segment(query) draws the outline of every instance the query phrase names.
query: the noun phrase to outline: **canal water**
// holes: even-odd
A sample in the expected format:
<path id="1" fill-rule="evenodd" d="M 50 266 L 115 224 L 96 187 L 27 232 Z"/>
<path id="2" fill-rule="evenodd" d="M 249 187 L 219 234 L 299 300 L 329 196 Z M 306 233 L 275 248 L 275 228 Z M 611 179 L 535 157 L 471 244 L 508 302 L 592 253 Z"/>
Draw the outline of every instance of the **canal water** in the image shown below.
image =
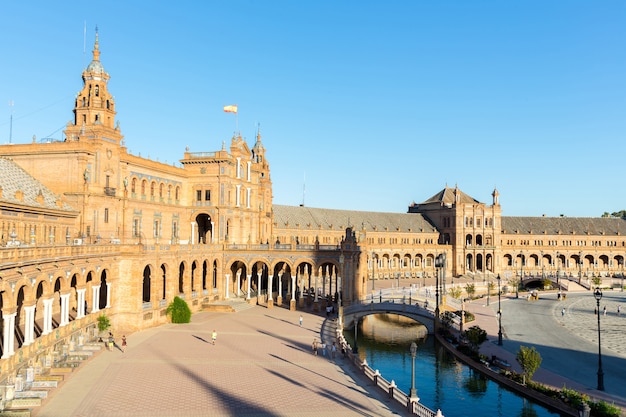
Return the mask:
<path id="1" fill-rule="evenodd" d="M 420 337 L 416 341 L 414 335 L 423 335 L 423 326 L 402 324 L 397 325 L 388 322 L 381 326 L 379 321 L 358 329 L 358 353 L 361 359 L 366 359 L 369 366 L 389 381 L 393 380 L 402 391 L 408 394 L 411 387 L 411 359 L 409 348 L 411 341 L 415 340 L 418 345 L 417 355 L 415 359 L 415 385 L 420 402 L 434 411 L 440 409 L 445 417 L 487 416 L 492 417 L 539 417 L 560 415 L 505 389 L 459 361 L 442 347 L 435 344 L 434 336 Z M 354 331 L 346 331 L 344 335 L 347 341 L 353 346 Z"/>

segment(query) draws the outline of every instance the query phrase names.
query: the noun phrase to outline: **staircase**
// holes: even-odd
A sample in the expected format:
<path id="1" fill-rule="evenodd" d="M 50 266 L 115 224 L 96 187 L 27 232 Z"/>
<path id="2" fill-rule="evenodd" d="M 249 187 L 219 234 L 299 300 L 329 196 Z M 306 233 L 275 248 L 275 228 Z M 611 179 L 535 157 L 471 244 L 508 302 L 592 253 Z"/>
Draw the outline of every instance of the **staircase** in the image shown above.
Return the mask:
<path id="1" fill-rule="evenodd" d="M 68 355 L 55 363 L 52 367 L 46 369 L 34 368 L 23 368 L 12 383 L 0 386 L 0 417 L 30 417 L 33 410 L 41 405 L 48 395 L 52 391 L 70 374 L 86 360 L 90 358 L 102 348 L 102 344 L 93 342 L 78 347 L 74 350 L 70 351 Z"/>

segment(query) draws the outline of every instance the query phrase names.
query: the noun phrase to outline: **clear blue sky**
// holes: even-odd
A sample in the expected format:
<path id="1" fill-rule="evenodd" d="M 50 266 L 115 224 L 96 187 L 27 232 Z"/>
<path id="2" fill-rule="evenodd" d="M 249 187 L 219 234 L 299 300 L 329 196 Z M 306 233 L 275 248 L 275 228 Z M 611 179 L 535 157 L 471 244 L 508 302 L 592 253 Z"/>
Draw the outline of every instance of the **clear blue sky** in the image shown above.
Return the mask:
<path id="1" fill-rule="evenodd" d="M 495 186 L 500 192 L 504 216 L 594 216 L 626 209 L 626 2 L 619 0 L 591 1 L 478 1 L 248 0 L 184 1 L 113 1 L 101 2 L 5 1 L 0 17 L 0 143 L 9 142 L 12 113 L 12 143 L 22 143 L 46 137 L 61 139 L 64 126 L 72 118 L 73 98 L 82 87 L 81 72 L 91 60 L 96 25 L 99 30 L 101 62 L 110 75 L 109 90 L 116 96 L 117 116 L 130 152 L 177 165 L 186 147 L 195 152 L 219 150 L 236 129 L 234 114 L 223 113 L 223 105 L 238 104 L 238 129 L 252 147 L 258 123 L 270 162 L 275 204 L 375 211 L 405 212 L 409 203 L 424 201 L 446 186 L 455 186 L 488 205 Z"/>

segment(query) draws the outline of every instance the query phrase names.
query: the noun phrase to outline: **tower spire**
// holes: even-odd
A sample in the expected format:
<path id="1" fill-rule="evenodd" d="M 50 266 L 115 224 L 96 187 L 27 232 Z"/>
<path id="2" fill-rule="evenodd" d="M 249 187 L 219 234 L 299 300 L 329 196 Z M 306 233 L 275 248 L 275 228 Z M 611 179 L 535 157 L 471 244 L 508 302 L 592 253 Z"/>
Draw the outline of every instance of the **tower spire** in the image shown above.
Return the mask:
<path id="1" fill-rule="evenodd" d="M 95 61 L 99 61 L 100 54 L 99 47 L 99 41 L 98 28 L 96 25 L 95 32 L 95 40 L 93 52 L 93 60 Z"/>

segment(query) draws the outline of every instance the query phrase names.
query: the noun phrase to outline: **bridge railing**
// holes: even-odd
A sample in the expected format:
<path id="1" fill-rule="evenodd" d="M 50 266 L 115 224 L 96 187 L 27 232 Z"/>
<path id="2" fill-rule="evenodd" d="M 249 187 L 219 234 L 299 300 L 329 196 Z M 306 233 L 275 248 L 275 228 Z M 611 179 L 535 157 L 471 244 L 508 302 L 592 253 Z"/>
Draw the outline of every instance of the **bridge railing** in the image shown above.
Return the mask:
<path id="1" fill-rule="evenodd" d="M 376 387 L 386 393 L 390 399 L 396 401 L 406 408 L 411 415 L 416 415 L 420 417 L 444 417 L 440 410 L 435 412 L 419 402 L 418 400 L 410 398 L 408 395 L 396 386 L 394 381 L 388 381 L 378 371 L 373 369 L 368 365 L 366 360 L 361 361 L 357 354 L 353 353 L 352 348 L 347 342 L 343 336 L 342 332 L 336 327 L 336 336 L 340 350 L 359 370 L 363 372 L 365 376 L 373 382 Z"/>

